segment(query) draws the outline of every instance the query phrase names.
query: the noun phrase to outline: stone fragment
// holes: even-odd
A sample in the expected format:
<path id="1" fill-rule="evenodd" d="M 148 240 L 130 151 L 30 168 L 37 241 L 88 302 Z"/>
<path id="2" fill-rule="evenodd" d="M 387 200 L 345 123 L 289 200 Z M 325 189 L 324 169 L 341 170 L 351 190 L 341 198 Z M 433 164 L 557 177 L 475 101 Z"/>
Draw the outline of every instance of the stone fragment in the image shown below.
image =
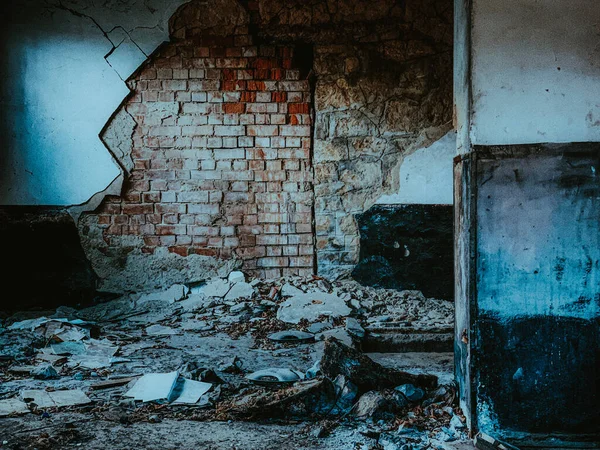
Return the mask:
<path id="1" fill-rule="evenodd" d="M 282 286 L 281 291 L 281 296 L 284 297 L 289 297 L 297 295 L 304 294 L 304 291 L 288 283 L 287 283 Z"/>
<path id="2" fill-rule="evenodd" d="M 42 365 L 35 368 L 31 371 L 31 375 L 35 376 L 34 378 L 46 380 L 47 379 L 57 378 L 58 374 L 54 367 L 49 364 L 45 365 Z"/>
<path id="3" fill-rule="evenodd" d="M 364 329 L 356 319 L 351 317 L 347 317 L 346 320 L 346 324 L 345 328 L 350 334 L 360 338 L 364 337 L 365 333 Z"/>
<path id="4" fill-rule="evenodd" d="M 198 292 L 206 297 L 214 297 L 223 298 L 229 291 L 232 285 L 226 280 L 217 278 L 212 280 L 211 280 L 205 285 L 199 288 Z"/>
<path id="5" fill-rule="evenodd" d="M 321 292 L 312 292 L 293 296 L 282 303 L 277 313 L 277 318 L 285 322 L 297 324 L 303 319 L 313 323 L 318 320 L 320 316 L 328 316 L 333 318 L 350 315 L 351 310 L 342 299 L 335 295 Z"/>
<path id="6" fill-rule="evenodd" d="M 163 302 L 171 304 L 182 299 L 188 294 L 188 289 L 185 285 L 177 284 L 172 286 L 168 290 L 159 291 L 143 294 L 139 298 L 137 302 L 139 304 L 156 301 L 159 302 Z"/>
<path id="7" fill-rule="evenodd" d="M 331 328 L 331 324 L 326 322 L 317 322 L 312 324 L 308 327 L 308 331 L 315 334 L 319 333 L 330 328 Z"/>
<path id="8" fill-rule="evenodd" d="M 383 391 L 370 391 L 361 396 L 356 405 L 354 412 L 357 418 L 362 419 L 370 418 L 374 420 L 386 420 L 394 418 L 394 415 L 402 410 L 409 403 L 397 392 L 389 390 Z"/>
<path id="9" fill-rule="evenodd" d="M 327 330 L 317 335 L 316 339 L 321 341 L 326 339 L 330 337 L 334 338 L 349 347 L 354 347 L 354 343 L 352 338 L 349 333 L 345 330 L 341 328 L 334 328 L 336 329 Z"/>
<path id="10" fill-rule="evenodd" d="M 405 396 L 409 401 L 414 402 L 421 400 L 425 395 L 422 389 L 418 388 L 411 384 L 405 384 L 395 388 L 395 390 L 399 392 Z"/>
<path id="11" fill-rule="evenodd" d="M 204 295 L 198 294 L 190 294 L 186 299 L 179 302 L 178 305 L 181 306 L 184 311 L 195 311 L 200 310 L 209 306 L 207 306 L 211 301 L 207 299 Z"/>
<path id="12" fill-rule="evenodd" d="M 235 305 L 230 308 L 230 312 L 236 314 L 241 312 L 247 309 L 248 307 L 248 303 L 246 302 L 242 302 Z"/>
<path id="13" fill-rule="evenodd" d="M 230 273 L 228 277 L 228 281 L 233 284 L 240 282 L 244 282 L 246 281 L 244 273 L 240 271 L 234 271 Z"/>
<path id="14" fill-rule="evenodd" d="M 254 289 L 249 283 L 243 282 L 239 282 L 234 284 L 226 295 L 225 298 L 226 301 L 234 301 L 243 298 L 252 298 L 255 293 Z"/>

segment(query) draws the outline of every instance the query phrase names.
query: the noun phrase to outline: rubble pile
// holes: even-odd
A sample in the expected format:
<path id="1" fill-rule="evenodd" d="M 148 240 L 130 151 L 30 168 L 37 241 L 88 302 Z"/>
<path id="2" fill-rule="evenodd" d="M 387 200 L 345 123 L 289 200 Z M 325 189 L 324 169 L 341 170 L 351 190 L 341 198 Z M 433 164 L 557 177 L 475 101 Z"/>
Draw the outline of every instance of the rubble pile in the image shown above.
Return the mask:
<path id="1" fill-rule="evenodd" d="M 84 413 L 89 420 L 109 420 L 122 424 L 157 423 L 168 419 L 202 421 L 267 421 L 281 423 L 307 423 L 306 434 L 316 439 L 326 438 L 349 426 L 357 435 L 384 449 L 425 448 L 464 438 L 462 415 L 456 404 L 454 385 L 439 385 L 437 376 L 426 373 L 413 373 L 379 364 L 361 350 L 361 344 L 373 324 L 424 330 L 446 329 L 453 320 L 451 303 L 425 298 L 418 292 L 365 288 L 350 280 L 331 282 L 319 277 L 248 281 L 242 272 L 233 272 L 228 276 L 193 285 L 176 285 L 165 291 L 133 294 L 79 310 L 63 307 L 43 315 L 23 312 L 6 319 L 0 329 L 0 418 L 34 415 L 41 419 L 66 412 Z M 80 435 L 70 432 L 72 440 Z"/>

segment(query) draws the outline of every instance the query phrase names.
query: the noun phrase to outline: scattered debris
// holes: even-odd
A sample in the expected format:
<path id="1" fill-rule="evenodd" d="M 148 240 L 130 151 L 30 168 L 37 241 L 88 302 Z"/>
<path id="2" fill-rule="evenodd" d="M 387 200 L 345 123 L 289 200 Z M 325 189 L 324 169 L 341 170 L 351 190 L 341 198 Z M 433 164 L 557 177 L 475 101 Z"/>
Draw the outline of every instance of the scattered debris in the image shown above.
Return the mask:
<path id="1" fill-rule="evenodd" d="M 52 408 L 70 406 L 69 411 L 89 413 L 125 425 L 142 422 L 165 425 L 170 420 L 234 420 L 273 419 L 295 423 L 310 423 L 309 433 L 322 439 L 344 429 L 366 439 L 371 448 L 397 449 L 407 445 L 427 447 L 432 443 L 465 438 L 466 432 L 456 401 L 456 387 L 449 385 L 437 387 L 437 379 L 423 366 L 413 374 L 378 364 L 359 350 L 380 330 L 444 330 L 452 324 L 452 304 L 425 298 L 415 291 L 395 291 L 363 287 L 350 280 L 330 282 L 320 277 L 290 277 L 278 280 L 247 279 L 242 272 L 232 272 L 228 277 L 212 279 L 188 289 L 184 284 L 156 293 L 132 294 L 80 310 L 65 307 L 39 318 L 23 315 L 0 322 L 0 377 L 0 416 L 17 416 L 31 411 L 41 416 L 65 414 Z M 42 379 L 34 378 L 34 370 Z"/>
<path id="2" fill-rule="evenodd" d="M 320 292 L 310 292 L 296 295 L 286 300 L 281 304 L 277 313 L 277 318 L 284 322 L 297 324 L 302 320 L 306 320 L 310 322 L 315 322 L 322 316 L 327 316 L 333 318 L 348 316 L 352 311 L 339 296 Z"/>
<path id="3" fill-rule="evenodd" d="M 395 415 L 401 412 L 408 404 L 402 395 L 395 391 L 391 390 L 384 390 L 382 391 L 370 391 L 362 395 L 359 399 L 354 410 L 355 416 L 360 419 L 387 420 L 393 419 Z"/>
<path id="4" fill-rule="evenodd" d="M 33 404 L 38 408 L 44 408 L 63 407 L 90 404 L 91 400 L 80 390 L 64 390 L 50 391 L 50 392 L 43 390 L 23 390 L 20 395 L 23 401 L 28 404 Z"/>
<path id="5" fill-rule="evenodd" d="M 409 401 L 414 402 L 422 400 L 425 394 L 423 390 L 414 386 L 411 384 L 404 384 L 395 388 L 395 390 L 399 392 Z"/>

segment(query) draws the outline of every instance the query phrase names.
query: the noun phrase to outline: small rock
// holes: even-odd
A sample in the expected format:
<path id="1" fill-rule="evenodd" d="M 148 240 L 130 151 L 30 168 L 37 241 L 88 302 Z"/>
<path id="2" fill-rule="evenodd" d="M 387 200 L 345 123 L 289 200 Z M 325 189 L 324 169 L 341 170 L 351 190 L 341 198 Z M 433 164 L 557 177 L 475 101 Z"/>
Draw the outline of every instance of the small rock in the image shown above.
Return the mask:
<path id="1" fill-rule="evenodd" d="M 261 300 L 260 303 L 260 305 L 268 307 L 273 307 L 277 306 L 277 303 L 274 302 L 269 300 Z"/>
<path id="2" fill-rule="evenodd" d="M 382 391 L 370 391 L 361 396 L 356 405 L 354 410 L 357 418 L 362 419 L 370 418 L 374 420 L 385 420 L 393 418 L 395 414 L 407 405 L 406 401 L 398 392 L 387 390 Z"/>
<path id="3" fill-rule="evenodd" d="M 225 296 L 229 291 L 232 285 L 226 280 L 217 278 L 210 281 L 199 289 L 199 293 L 207 297 L 216 297 L 221 298 Z"/>
<path id="4" fill-rule="evenodd" d="M 395 390 L 401 393 L 410 401 L 415 402 L 421 400 L 424 396 L 424 392 L 422 389 L 418 388 L 411 384 L 405 384 L 395 388 Z"/>
<path id="5" fill-rule="evenodd" d="M 465 425 L 459 415 L 453 415 L 451 420 L 450 423 L 450 427 L 455 429 L 456 430 L 460 430 L 465 428 Z"/>
<path id="6" fill-rule="evenodd" d="M 316 340 L 324 340 L 328 337 L 333 337 L 347 346 L 354 347 L 354 343 L 349 333 L 345 330 L 341 328 L 335 328 L 337 329 L 327 330 L 315 336 Z"/>
<path id="7" fill-rule="evenodd" d="M 73 379 L 77 380 L 78 381 L 82 381 L 84 378 L 84 374 L 82 372 L 78 372 L 73 375 Z"/>
<path id="8" fill-rule="evenodd" d="M 238 373 L 242 373 L 243 371 L 243 367 L 244 365 L 242 361 L 236 356 L 231 361 L 223 363 L 219 368 L 219 371 L 227 373 L 237 374 Z"/>
<path id="9" fill-rule="evenodd" d="M 42 380 L 55 378 L 59 377 L 57 372 L 52 365 L 48 364 L 49 365 L 43 365 L 35 368 L 31 371 L 31 375 L 32 375 L 37 379 L 42 379 Z"/>
<path id="10" fill-rule="evenodd" d="M 313 365 L 312 367 L 308 369 L 305 375 L 306 380 L 307 379 L 311 379 L 316 377 L 321 374 L 320 367 L 320 362 L 318 359 Z"/>
<path id="11" fill-rule="evenodd" d="M 312 322 L 317 321 L 321 315 L 332 317 L 338 317 L 350 315 L 351 310 L 342 299 L 335 295 L 319 292 L 312 292 L 293 296 L 281 304 L 277 313 L 277 318 L 285 322 L 297 324 L 303 319 Z"/>
<path id="12" fill-rule="evenodd" d="M 151 423 L 160 423 L 162 421 L 160 417 L 157 415 L 151 415 L 148 417 L 148 421 Z"/>
<path id="13" fill-rule="evenodd" d="M 324 438 L 330 435 L 330 430 L 328 424 L 323 424 L 325 425 L 317 425 L 313 431 L 313 436 L 317 438 Z"/>
<path id="14" fill-rule="evenodd" d="M 365 330 L 355 318 L 347 317 L 346 320 L 346 325 L 345 327 L 348 332 L 353 335 L 359 338 L 363 338 L 365 334 Z"/>
<path id="15" fill-rule="evenodd" d="M 255 293 L 254 288 L 248 283 L 242 282 L 238 282 L 232 287 L 226 295 L 225 298 L 226 301 L 230 301 L 237 300 L 241 298 L 252 298 Z"/>
<path id="16" fill-rule="evenodd" d="M 138 304 L 157 301 L 163 302 L 171 304 L 182 299 L 186 296 L 188 292 L 188 288 L 184 285 L 177 284 L 172 286 L 168 290 L 159 291 L 143 294 L 141 296 L 138 300 Z"/>
<path id="17" fill-rule="evenodd" d="M 243 311 L 247 309 L 249 304 L 246 302 L 242 302 L 235 305 L 230 308 L 230 312 L 235 314 Z"/>
<path id="18" fill-rule="evenodd" d="M 244 273 L 240 271 L 234 271 L 229 274 L 228 281 L 233 284 L 240 282 L 244 282 L 246 281 Z"/>
<path id="19" fill-rule="evenodd" d="M 312 324 L 308 327 L 308 331 L 315 334 L 331 328 L 331 324 L 326 322 L 317 322 Z"/>
<path id="20" fill-rule="evenodd" d="M 304 291 L 288 283 L 287 283 L 282 286 L 281 291 L 281 296 L 284 297 L 289 297 L 297 295 L 304 294 Z"/>

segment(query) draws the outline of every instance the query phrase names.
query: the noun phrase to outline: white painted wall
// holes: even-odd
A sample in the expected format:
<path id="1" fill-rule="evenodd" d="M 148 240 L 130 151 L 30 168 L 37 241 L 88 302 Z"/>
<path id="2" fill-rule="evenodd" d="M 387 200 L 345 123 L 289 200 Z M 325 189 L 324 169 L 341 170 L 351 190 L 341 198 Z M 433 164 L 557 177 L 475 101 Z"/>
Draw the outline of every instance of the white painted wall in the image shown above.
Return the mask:
<path id="1" fill-rule="evenodd" d="M 597 0 L 574 0 L 567 2 L 559 0 L 474 0 L 472 9 L 471 54 L 472 94 L 470 139 L 472 144 L 487 145 L 556 142 L 600 141 L 600 5 Z M 457 56 L 462 54 L 457 47 Z"/>
<path id="2" fill-rule="evenodd" d="M 168 36 L 168 19 L 185 0 L 124 0 L 117 2 L 95 2 L 91 0 L 62 1 L 25 0 L 4 2 L 0 7 L 1 42 L 3 55 L 0 75 L 0 204 L 5 205 L 73 205 L 85 202 L 96 193 L 105 189 L 120 173 L 119 167 L 99 138 L 102 129 L 129 92 L 124 82 Z"/>
<path id="3" fill-rule="evenodd" d="M 381 204 L 453 204 L 453 161 L 456 151 L 456 133 L 453 131 L 448 133 L 440 139 L 427 147 L 419 149 L 405 158 L 400 167 L 400 187 L 397 193 L 382 196 L 376 203 Z"/>

